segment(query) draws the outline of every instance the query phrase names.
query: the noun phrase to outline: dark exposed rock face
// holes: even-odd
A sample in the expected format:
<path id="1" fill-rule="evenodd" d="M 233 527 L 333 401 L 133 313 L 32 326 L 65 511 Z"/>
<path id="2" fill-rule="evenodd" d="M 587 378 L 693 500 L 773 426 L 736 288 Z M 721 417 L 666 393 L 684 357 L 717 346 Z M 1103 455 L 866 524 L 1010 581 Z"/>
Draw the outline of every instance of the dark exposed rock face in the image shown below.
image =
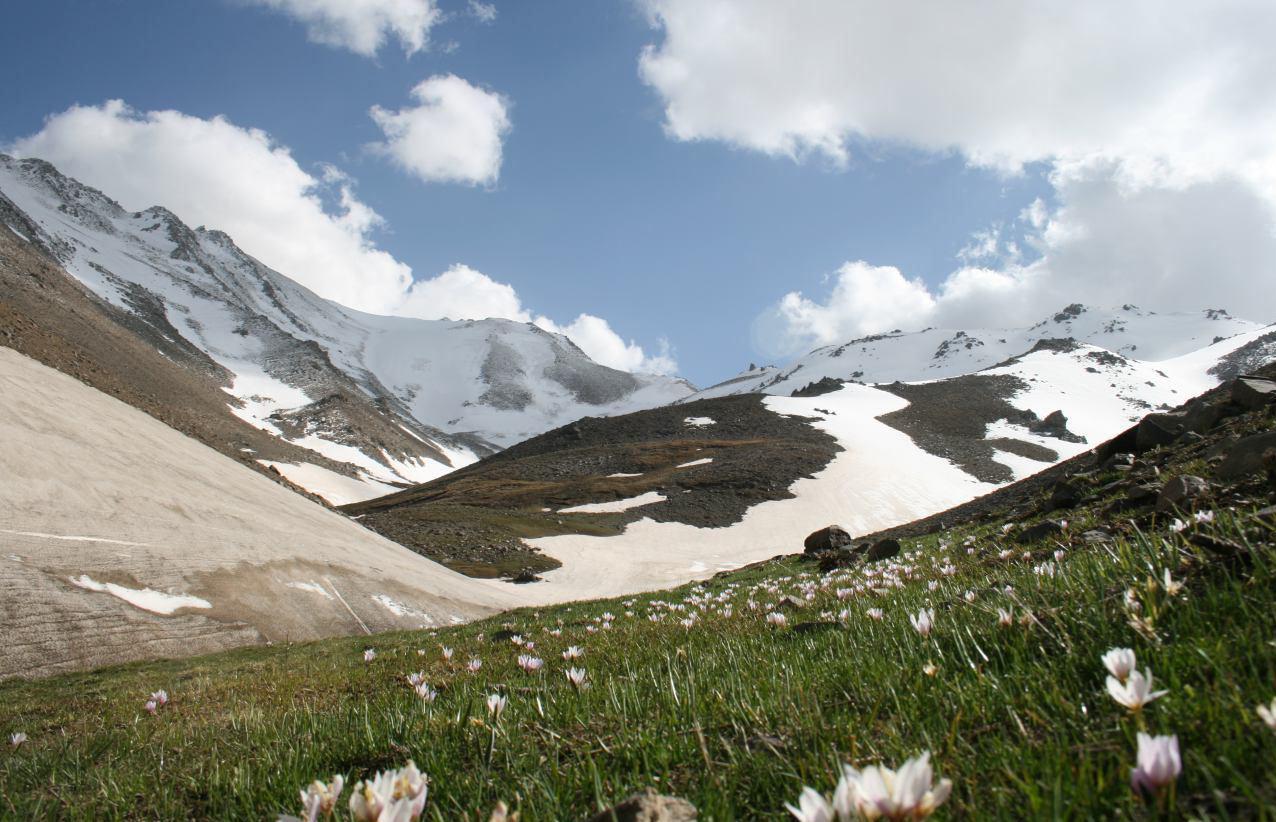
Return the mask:
<path id="1" fill-rule="evenodd" d="M 840 390 L 843 386 L 843 382 L 839 380 L 830 377 L 826 377 L 791 392 L 792 397 L 815 397 L 834 392 Z"/>

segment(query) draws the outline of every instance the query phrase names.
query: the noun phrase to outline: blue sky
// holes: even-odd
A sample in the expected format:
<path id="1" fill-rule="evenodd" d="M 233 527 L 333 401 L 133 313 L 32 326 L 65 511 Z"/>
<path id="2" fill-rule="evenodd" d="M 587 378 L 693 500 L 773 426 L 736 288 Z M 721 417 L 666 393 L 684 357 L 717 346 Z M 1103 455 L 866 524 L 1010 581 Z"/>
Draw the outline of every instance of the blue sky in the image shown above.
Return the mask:
<path id="1" fill-rule="evenodd" d="M 788 148 L 774 149 L 762 125 L 741 122 L 734 112 L 704 112 L 678 136 L 665 130 L 669 109 L 692 92 L 640 76 L 639 57 L 650 43 L 688 67 L 707 59 L 694 52 L 673 54 L 685 42 L 673 1 L 495 2 L 496 20 L 481 23 L 460 0 L 438 0 L 448 18 L 429 29 L 430 48 L 408 56 L 392 37 L 372 56 L 314 41 L 296 17 L 243 0 L 147 0 L 99 2 L 44 0 L 9 8 L 0 37 L 0 145 L 39 133 L 50 115 L 119 98 L 139 113 L 172 109 L 205 121 L 221 114 L 237 127 L 263 130 L 310 175 L 331 163 L 349 176 L 358 199 L 385 219 L 369 240 L 425 280 L 459 263 L 513 288 L 525 309 L 565 325 L 582 312 L 604 318 L 616 333 L 654 353 L 663 338 L 672 345 L 680 373 L 702 386 L 731 375 L 748 363 L 786 354 L 796 347 L 758 339 L 754 322 L 788 292 L 801 291 L 811 310 L 835 311 L 832 294 L 845 264 L 856 260 L 897 270 L 921 297 L 916 324 L 929 324 L 943 284 L 972 258 L 957 259 L 977 232 L 1003 227 L 981 265 L 1002 274 L 1025 271 L 1056 251 L 1028 236 L 1045 225 L 1021 216 L 1034 201 L 1049 214 L 1091 176 L 1061 178 L 1062 157 L 1093 144 L 1125 163 L 1119 139 L 1076 139 L 1076 146 L 1012 145 L 1010 161 L 984 162 L 979 152 L 1003 149 L 995 139 L 954 129 L 951 140 L 922 119 L 901 127 L 837 126 L 834 136 L 849 153 L 846 161 L 798 126 Z M 408 107 L 410 90 L 425 78 L 448 73 L 502 97 L 509 108 L 498 179 L 488 186 L 423 181 L 364 147 L 384 138 L 368 109 Z M 836 321 L 830 334 L 873 329 L 872 314 L 861 307 L 853 322 Z M 910 319 L 907 298 L 876 312 L 893 324 Z M 800 343 L 825 341 L 798 328 Z M 655 28 L 647 12 L 665 7 Z M 719 78 L 725 97 L 739 90 Z M 816 315 L 788 312 L 789 323 Z M 861 94 L 850 80 L 845 95 Z"/>

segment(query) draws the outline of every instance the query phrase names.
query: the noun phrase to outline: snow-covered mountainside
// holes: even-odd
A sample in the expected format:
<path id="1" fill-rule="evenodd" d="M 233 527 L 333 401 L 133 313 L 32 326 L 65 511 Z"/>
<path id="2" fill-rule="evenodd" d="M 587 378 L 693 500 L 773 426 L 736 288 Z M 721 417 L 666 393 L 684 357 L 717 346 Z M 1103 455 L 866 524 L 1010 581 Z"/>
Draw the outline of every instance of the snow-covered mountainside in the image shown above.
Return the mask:
<path id="1" fill-rule="evenodd" d="M 502 320 L 436 321 L 375 316 L 353 311 L 318 296 L 242 252 L 224 232 L 189 227 L 161 206 L 130 213 L 104 194 L 64 176 L 47 162 L 0 157 L 0 220 L 21 239 L 47 254 L 101 299 L 123 311 L 173 358 L 218 378 L 234 413 L 255 427 L 319 455 L 314 461 L 262 461 L 291 480 L 337 504 L 368 498 L 440 476 L 489 453 L 585 415 L 604 416 L 673 402 L 694 390 L 682 380 L 617 371 L 595 363 L 566 338 L 526 324 Z"/>
<path id="2" fill-rule="evenodd" d="M 979 372 L 1027 352 L 1045 340 L 1068 340 L 1085 345 L 1090 351 L 1105 350 L 1126 363 L 1155 363 L 1184 356 L 1228 340 L 1243 341 L 1239 336 L 1262 329 L 1265 324 L 1232 317 L 1225 309 L 1205 309 L 1198 313 L 1157 313 L 1129 305 L 1109 310 L 1074 304 L 1026 329 L 928 329 L 917 332 L 894 331 L 818 348 L 785 367 L 753 367 L 725 381 L 696 393 L 691 399 L 757 392 L 786 396 L 824 378 L 870 384 L 929 381 Z"/>

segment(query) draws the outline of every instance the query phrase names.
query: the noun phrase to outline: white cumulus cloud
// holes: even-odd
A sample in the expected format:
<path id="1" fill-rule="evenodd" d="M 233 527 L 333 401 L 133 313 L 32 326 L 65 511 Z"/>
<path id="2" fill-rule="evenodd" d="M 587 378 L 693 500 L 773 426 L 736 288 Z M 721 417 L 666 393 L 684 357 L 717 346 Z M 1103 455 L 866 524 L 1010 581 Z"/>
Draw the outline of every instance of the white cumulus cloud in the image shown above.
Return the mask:
<path id="1" fill-rule="evenodd" d="M 321 166 L 312 174 L 301 167 L 289 151 L 261 130 L 237 126 L 221 116 L 206 120 L 175 111 L 138 112 L 117 99 L 98 106 L 76 106 L 47 118 L 42 130 L 4 147 L 12 155 L 47 159 L 64 173 L 99 189 L 133 211 L 163 204 L 191 226 L 203 225 L 225 231 L 248 253 L 324 297 L 369 313 L 435 319 L 477 319 L 496 317 L 536 323 L 565 334 L 602 363 L 629 370 L 674 372 L 676 365 L 666 351 L 649 358 L 637 344 L 623 340 L 605 320 L 585 314 L 562 328 L 524 306 L 514 287 L 460 263 L 433 277 L 414 279 L 411 268 L 377 246 L 374 235 L 384 219 L 358 197 L 351 179 L 332 165 Z"/>
<path id="2" fill-rule="evenodd" d="M 560 325 L 543 316 L 537 318 L 534 323 L 545 330 L 567 336 L 592 359 L 604 365 L 621 370 L 642 373 L 675 374 L 678 367 L 668 340 L 659 340 L 659 353 L 649 356 L 641 346 L 631 340 L 627 342 L 615 331 L 605 319 L 587 314 L 581 314 L 568 325 Z"/>
<path id="3" fill-rule="evenodd" d="M 786 295 L 760 317 L 754 328 L 764 351 L 897 324 L 886 317 L 913 317 L 902 325 L 1031 323 L 1061 302 L 1132 303 L 1165 310 L 1222 306 L 1259 320 L 1276 319 L 1276 139 L 1276 5 L 1266 0 L 1170 0 L 944 3 L 880 3 L 869 0 L 805 0 L 799 4 L 759 0 L 640 0 L 659 36 L 640 56 L 639 73 L 663 101 L 666 134 L 679 141 L 711 140 L 767 154 L 849 168 L 857 146 L 896 146 L 938 154 L 957 153 L 973 166 L 1016 175 L 1029 163 L 1044 163 L 1054 189 L 1054 212 L 1042 201 L 1027 204 L 1017 226 L 977 227 L 948 277 L 930 287 L 879 260 L 842 266 L 827 296 Z"/>
<path id="4" fill-rule="evenodd" d="M 412 93 L 418 104 L 393 111 L 373 106 L 369 113 L 387 139 L 370 147 L 377 153 L 387 156 L 397 165 L 425 182 L 454 182 L 475 185 L 490 185 L 497 181 L 501 169 L 503 140 L 510 127 L 507 100 L 500 94 L 481 88 L 451 74 L 431 76 L 413 88 Z"/>
<path id="5" fill-rule="evenodd" d="M 428 47 L 430 30 L 445 17 L 434 0 L 239 0 L 286 14 L 301 23 L 312 41 L 329 46 L 344 48 L 370 58 L 392 37 L 398 40 L 409 56 Z"/>

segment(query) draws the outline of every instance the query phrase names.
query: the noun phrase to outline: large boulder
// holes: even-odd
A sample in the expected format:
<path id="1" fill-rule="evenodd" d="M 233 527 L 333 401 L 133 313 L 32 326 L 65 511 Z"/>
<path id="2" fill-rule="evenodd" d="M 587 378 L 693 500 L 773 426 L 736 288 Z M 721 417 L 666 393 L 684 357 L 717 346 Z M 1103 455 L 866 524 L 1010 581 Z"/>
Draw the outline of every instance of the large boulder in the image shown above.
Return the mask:
<path id="1" fill-rule="evenodd" d="M 849 547 L 853 541 L 851 535 L 838 525 L 834 524 L 813 532 L 804 541 L 804 553 L 810 555 L 836 551 Z"/>
<path id="2" fill-rule="evenodd" d="M 698 815 L 697 809 L 687 800 L 676 797 L 658 794 L 654 789 L 648 788 L 643 791 L 630 797 L 613 807 L 590 818 L 588 822 L 695 822 Z"/>
<path id="3" fill-rule="evenodd" d="M 1233 479 L 1265 469 L 1264 456 L 1267 452 L 1276 450 L 1276 431 L 1269 431 L 1245 437 L 1235 442 L 1228 450 L 1225 458 L 1216 471 L 1218 477 L 1226 480 Z"/>
<path id="4" fill-rule="evenodd" d="M 1257 410 L 1276 402 L 1276 381 L 1267 378 L 1247 375 L 1236 378 L 1232 385 L 1231 398 L 1234 403 L 1248 410 Z"/>
<path id="5" fill-rule="evenodd" d="M 1186 430 L 1182 412 L 1171 412 L 1150 414 L 1144 417 L 1137 426 L 1135 453 L 1142 453 L 1157 447 L 1172 444 Z"/>
<path id="6" fill-rule="evenodd" d="M 864 553 L 866 561 L 872 562 L 893 557 L 899 554 L 901 550 L 901 545 L 898 540 L 890 538 L 885 538 L 870 545 Z"/>

